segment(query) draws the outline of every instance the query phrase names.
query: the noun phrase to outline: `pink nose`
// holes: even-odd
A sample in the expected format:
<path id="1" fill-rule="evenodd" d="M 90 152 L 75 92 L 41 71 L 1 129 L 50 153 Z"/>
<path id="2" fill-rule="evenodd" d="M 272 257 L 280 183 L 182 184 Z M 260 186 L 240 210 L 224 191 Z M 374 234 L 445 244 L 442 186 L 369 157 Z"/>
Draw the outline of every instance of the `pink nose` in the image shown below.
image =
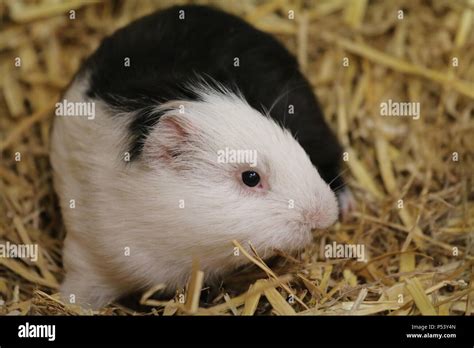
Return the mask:
<path id="1" fill-rule="evenodd" d="M 316 210 L 307 211 L 304 215 L 304 219 L 307 224 L 313 229 L 324 229 L 329 227 L 335 223 L 338 216 L 338 212 L 337 205 L 328 204 L 328 205 Z"/>

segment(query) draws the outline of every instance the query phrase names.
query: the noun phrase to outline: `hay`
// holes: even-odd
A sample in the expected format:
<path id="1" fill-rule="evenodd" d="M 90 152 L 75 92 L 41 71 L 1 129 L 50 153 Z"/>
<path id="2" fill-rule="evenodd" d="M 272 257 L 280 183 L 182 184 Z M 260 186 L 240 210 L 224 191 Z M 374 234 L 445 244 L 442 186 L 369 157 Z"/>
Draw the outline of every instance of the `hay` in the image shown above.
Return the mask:
<path id="1" fill-rule="evenodd" d="M 473 184 L 474 160 L 474 1 L 372 1 L 328 0 L 302 2 L 294 0 L 256 1 L 194 1 L 200 3 L 210 3 L 241 16 L 259 28 L 275 34 L 297 57 L 321 102 L 328 120 L 346 149 L 345 176 L 358 201 L 358 208 L 349 219 L 325 231 L 315 232 L 315 243 L 297 258 L 280 253 L 283 263 L 270 264 L 241 248 L 246 241 L 233 242 L 255 267 L 230 276 L 221 288 L 202 289 L 203 274 L 196 263 L 188 286 L 171 299 L 157 300 L 152 297 L 164 287 L 160 284 L 144 293 L 140 302 L 146 308 L 139 312 L 117 303 L 95 312 L 62 303 L 56 291 L 62 278 L 61 245 L 65 233 L 52 187 L 48 151 L 53 106 L 84 58 L 96 48 L 103 37 L 136 18 L 177 2 L 171 1 L 38 1 L 7 1 L 0 3 L 0 151 L 0 242 L 39 244 L 40 252 L 37 262 L 0 257 L 0 315 L 42 314 L 167 315 L 191 314 L 256 315 L 265 314 L 288 315 L 472 315 L 474 311 L 474 197 Z M 324 246 L 333 242 L 366 245 L 366 263 L 348 259 L 324 259 Z M 420 102 L 421 118 L 380 117 L 380 102 L 388 100 Z M 212 297 L 204 301 L 201 294 L 208 290 Z"/>

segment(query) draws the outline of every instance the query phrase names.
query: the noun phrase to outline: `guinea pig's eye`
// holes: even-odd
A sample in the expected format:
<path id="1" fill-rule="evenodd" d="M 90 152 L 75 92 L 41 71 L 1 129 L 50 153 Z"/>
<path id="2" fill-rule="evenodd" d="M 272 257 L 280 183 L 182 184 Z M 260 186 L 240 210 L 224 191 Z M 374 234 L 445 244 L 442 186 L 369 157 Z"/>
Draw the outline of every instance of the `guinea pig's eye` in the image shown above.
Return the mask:
<path id="1" fill-rule="evenodd" d="M 260 180 L 260 177 L 258 173 L 254 171 L 246 171 L 242 173 L 242 180 L 244 184 L 250 187 L 254 187 L 259 184 Z"/>

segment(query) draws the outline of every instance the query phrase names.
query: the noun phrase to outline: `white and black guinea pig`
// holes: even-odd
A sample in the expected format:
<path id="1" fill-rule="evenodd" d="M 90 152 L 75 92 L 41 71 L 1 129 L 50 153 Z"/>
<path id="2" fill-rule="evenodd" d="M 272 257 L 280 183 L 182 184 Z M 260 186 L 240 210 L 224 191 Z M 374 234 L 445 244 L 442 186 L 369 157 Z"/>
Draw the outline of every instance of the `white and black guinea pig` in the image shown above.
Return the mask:
<path id="1" fill-rule="evenodd" d="M 234 256 L 232 240 L 237 240 L 247 247 L 249 241 L 263 258 L 271 257 L 276 249 L 291 252 L 302 248 L 312 241 L 312 229 L 329 227 L 338 219 L 339 209 L 334 189 L 343 186 L 340 171 L 341 147 L 325 122 L 310 85 L 300 71 L 294 57 L 273 37 L 254 28 L 239 18 L 209 7 L 185 6 L 171 8 L 139 19 L 105 39 L 97 50 L 84 64 L 64 96 L 64 105 L 83 105 L 88 103 L 94 106 L 94 117 L 82 117 L 75 113 L 55 117 L 52 139 L 51 157 L 55 183 L 67 231 L 63 256 L 66 273 L 61 292 L 65 299 L 98 308 L 125 294 L 164 282 L 170 289 L 184 286 L 189 276 L 193 259 L 198 259 L 208 281 L 247 262 L 245 256 Z M 245 150 L 256 153 L 256 163 L 236 160 Z M 226 161 L 218 160 L 223 151 L 229 155 Z"/>

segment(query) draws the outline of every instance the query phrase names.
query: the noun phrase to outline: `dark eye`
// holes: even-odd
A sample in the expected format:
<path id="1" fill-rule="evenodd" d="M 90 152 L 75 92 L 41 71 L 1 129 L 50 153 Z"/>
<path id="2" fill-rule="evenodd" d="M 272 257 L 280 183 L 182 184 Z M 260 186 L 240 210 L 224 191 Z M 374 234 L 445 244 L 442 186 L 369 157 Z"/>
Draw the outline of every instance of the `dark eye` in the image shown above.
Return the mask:
<path id="1" fill-rule="evenodd" d="M 260 177 L 258 173 L 254 171 L 246 171 L 242 173 L 242 180 L 244 184 L 250 187 L 254 187 L 259 184 L 260 180 Z"/>

